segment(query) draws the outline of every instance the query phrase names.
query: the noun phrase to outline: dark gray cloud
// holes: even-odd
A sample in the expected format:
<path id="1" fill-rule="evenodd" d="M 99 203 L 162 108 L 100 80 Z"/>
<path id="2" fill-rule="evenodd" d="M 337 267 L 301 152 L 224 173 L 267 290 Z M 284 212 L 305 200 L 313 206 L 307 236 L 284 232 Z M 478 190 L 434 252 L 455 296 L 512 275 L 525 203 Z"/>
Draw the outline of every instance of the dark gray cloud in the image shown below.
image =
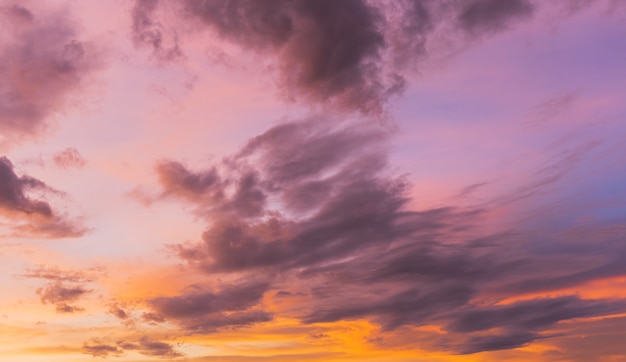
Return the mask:
<path id="1" fill-rule="evenodd" d="M 21 213 L 27 215 L 38 215 L 44 218 L 48 218 L 52 217 L 52 210 L 49 204 L 44 201 L 34 200 L 26 196 L 26 191 L 34 189 L 41 189 L 46 190 L 50 188 L 41 181 L 29 176 L 17 176 L 14 171 L 13 165 L 9 159 L 4 156 L 0 158 L 0 184 L 3 188 L 0 188 L 0 207 L 4 210 L 10 213 Z"/>
<path id="2" fill-rule="evenodd" d="M 542 337 L 536 333 L 521 331 L 515 331 L 500 334 L 480 335 L 471 336 L 463 343 L 459 346 L 453 347 L 459 354 L 469 354 L 486 351 L 492 351 L 510 349 L 521 347 Z"/>
<path id="3" fill-rule="evenodd" d="M 585 317 L 617 313 L 623 311 L 625 306 L 621 304 L 602 301 L 585 301 L 573 296 L 531 300 L 505 305 L 475 307 L 466 311 L 461 311 L 454 321 L 448 326 L 449 330 L 461 333 L 467 333 L 504 327 L 515 330 L 538 330 L 554 324 L 562 320 Z"/>
<path id="4" fill-rule="evenodd" d="M 585 300 L 572 296 L 529 300 L 505 305 L 469 307 L 455 315 L 453 320 L 446 328 L 451 331 L 468 337 L 456 347 L 462 353 L 473 353 L 488 350 L 510 349 L 522 346 L 538 339 L 549 337 L 551 335 L 542 335 L 540 332 L 554 327 L 560 321 L 578 318 L 601 316 L 622 313 L 626 306 L 623 300 L 615 301 L 601 301 Z M 479 333 L 484 331 L 490 331 L 486 334 Z"/>
<path id="5" fill-rule="evenodd" d="M 505 29 L 514 21 L 527 18 L 532 15 L 534 8 L 533 4 L 527 0 L 474 0 L 470 1 L 460 1 L 461 10 L 458 16 L 458 20 L 459 24 L 465 32 L 472 34 L 476 34 L 501 31 Z"/>
<path id="6" fill-rule="evenodd" d="M 149 301 L 157 314 L 178 321 L 190 331 L 206 334 L 224 326 L 265 321 L 271 317 L 257 307 L 261 296 L 268 292 L 284 300 L 298 297 L 298 308 L 285 312 L 307 323 L 367 319 L 380 325 L 382 334 L 400 330 L 403 326 L 442 325 L 446 335 L 436 334 L 433 346 L 462 354 L 519 347 L 538 339 L 555 337 L 550 331 L 565 321 L 623 313 L 626 303 L 622 300 L 591 300 L 570 296 L 506 302 L 507 298 L 566 288 L 609 277 L 626 275 L 621 260 L 626 250 L 620 241 L 624 231 L 621 224 L 587 226 L 577 230 L 519 229 L 485 233 L 480 227 L 486 215 L 519 200 L 544 195 L 545 190 L 566 177 L 591 144 L 563 152 L 538 172 L 528 186 L 473 208 L 445 207 L 415 211 L 409 208 L 408 182 L 392 173 L 386 164 L 387 131 L 375 126 L 315 118 L 276 126 L 251 140 L 231 156 L 205 170 L 194 171 L 175 161 L 164 161 L 157 168 L 164 194 L 194 206 L 196 213 L 209 223 L 200 243 L 171 246 L 180 258 L 202 271 L 251 278 L 263 274 L 269 282 L 251 288 L 239 286 L 244 294 L 231 303 L 234 294 L 228 286 L 218 292 L 187 292 L 177 296 L 159 298 Z M 222 313 L 226 304 L 233 310 Z"/>
<path id="7" fill-rule="evenodd" d="M 436 286 L 428 285 L 419 288 L 415 285 L 399 292 L 389 292 L 390 287 L 385 290 L 379 285 L 366 292 L 363 287 L 355 288 L 346 285 L 328 290 L 316 288 L 312 293 L 319 299 L 315 306 L 303 319 L 305 323 L 332 322 L 343 320 L 354 320 L 364 318 L 374 318 L 386 330 L 392 330 L 402 325 L 423 325 L 444 318 L 450 311 L 461 307 L 467 304 L 475 294 L 471 287 L 455 283 L 446 283 L 447 285 Z M 361 294 L 357 302 L 355 302 L 356 294 Z M 349 290 L 341 291 L 342 287 Z"/>
<path id="8" fill-rule="evenodd" d="M 280 73 L 284 85 L 300 97 L 317 103 L 330 101 L 338 106 L 361 111 L 365 113 L 380 113 L 387 90 L 395 85 L 384 85 L 377 62 L 385 40 L 378 28 L 378 23 L 382 20 L 376 9 L 359 0 L 334 1 L 330 0 L 312 1 L 297 1 L 274 0 L 261 3 L 255 1 L 243 0 L 239 1 L 211 1 L 205 2 L 189 1 L 185 2 L 185 13 L 203 23 L 225 39 L 240 45 L 258 51 L 278 54 Z"/>
<path id="9" fill-rule="evenodd" d="M 6 39 L 0 46 L 0 76 L 3 80 L 0 84 L 0 128 L 2 132 L 2 142 L 10 142 L 26 136 L 38 134 L 47 127 L 47 119 L 56 112 L 61 110 L 67 105 L 69 100 L 84 84 L 84 80 L 98 65 L 88 45 L 82 41 L 76 31 L 75 26 L 68 18 L 67 12 L 28 7 L 21 2 L 5 2 L 0 8 L 0 30 L 7 34 Z"/>
<path id="10" fill-rule="evenodd" d="M 401 210 L 406 201 L 403 180 L 389 182 L 378 174 L 385 168 L 385 160 L 377 153 L 382 149 L 385 135 L 366 126 L 359 130 L 318 126 L 319 120 L 309 121 L 278 126 L 253 139 L 236 155 L 224 162 L 224 168 L 229 177 L 223 177 L 217 193 L 223 196 L 220 201 L 202 198 L 207 192 L 203 188 L 195 199 L 202 204 L 199 208 L 215 219 L 214 226 L 205 232 L 203 245 L 197 247 L 178 246 L 176 251 L 208 270 L 235 271 L 253 268 L 309 266 L 314 263 L 340 258 L 381 240 L 388 243 L 418 227 L 429 227 L 408 221 L 422 216 Z M 268 199 L 280 203 L 286 210 L 302 216 L 301 221 L 290 220 L 269 207 Z M 162 183 L 166 193 L 176 192 L 188 199 L 187 193 L 195 191 L 197 183 L 189 183 L 182 194 L 180 190 L 181 184 Z M 191 178 L 200 179 L 200 173 Z M 160 178 L 164 180 L 160 166 Z"/>
<path id="11" fill-rule="evenodd" d="M 378 116 L 384 115 L 388 98 L 403 91 L 406 82 L 404 75 L 408 69 L 417 68 L 418 62 L 428 55 L 427 46 L 433 32 L 441 27 L 449 39 L 462 37 L 467 41 L 508 28 L 511 23 L 530 17 L 534 8 L 527 0 L 483 0 L 463 1 L 449 0 L 441 2 L 422 0 L 405 0 L 393 2 L 356 0 L 273 0 L 260 2 L 252 0 L 171 1 L 137 0 L 132 12 L 133 25 L 132 36 L 136 43 L 150 46 L 158 59 L 179 58 L 181 51 L 177 40 L 205 27 L 221 39 L 257 53 L 271 56 L 277 61 L 276 69 L 282 84 L 282 92 L 290 99 Z M 178 20 L 171 24 L 172 14 L 177 14 Z M 165 38 L 173 45 L 164 47 Z M 159 9 L 168 16 L 158 15 Z"/>
<path id="12" fill-rule="evenodd" d="M 11 232 L 13 236 L 35 236 L 52 238 L 67 237 L 76 237 L 84 234 L 86 230 L 81 225 L 54 212 L 50 204 L 46 201 L 39 199 L 31 198 L 27 193 L 34 191 L 45 194 L 54 194 L 59 193 L 40 180 L 27 175 L 19 176 L 15 173 L 12 162 L 3 155 L 0 159 L 0 216 L 12 221 Z"/>
<path id="13" fill-rule="evenodd" d="M 611 234 L 606 226 L 599 226 L 575 238 L 569 237 L 562 241 L 556 236 L 544 231 L 545 240 L 530 242 L 523 239 L 531 235 L 496 234 L 489 243 L 473 244 L 471 239 L 459 245 L 420 244 L 421 237 L 398 248 L 388 248 L 367 254 L 354 254 L 350 260 L 313 269 L 306 277 L 311 285 L 323 285 L 310 290 L 310 303 L 302 317 L 307 322 L 334 321 L 365 318 L 376 322 L 388 331 L 404 325 L 438 324 L 446 326 L 447 335 L 454 341 L 435 346 L 461 353 L 473 353 L 485 350 L 515 348 L 538 339 L 551 337 L 550 331 L 563 321 L 598 316 L 607 316 L 622 313 L 626 305 L 625 300 L 587 300 L 572 296 L 539 299 L 499 305 L 493 304 L 492 300 L 531 293 L 539 293 L 581 286 L 589 282 L 622 276 L 626 273 L 620 260 L 622 247 L 618 230 Z M 454 234 L 444 233 L 435 237 L 448 239 Z M 546 243 L 550 243 L 550 250 L 545 250 Z"/>
<path id="14" fill-rule="evenodd" d="M 151 314 L 146 317 L 152 321 L 162 321 L 166 319 L 175 321 L 182 325 L 187 331 L 195 333 L 210 333 L 225 327 L 237 327 L 271 320 L 272 315 L 258 308 L 260 301 L 268 287 L 268 283 L 260 282 L 246 282 L 248 283 L 224 286 L 218 291 L 212 291 L 192 290 L 177 296 L 165 297 L 158 297 L 150 300 L 149 304 L 159 314 Z"/>

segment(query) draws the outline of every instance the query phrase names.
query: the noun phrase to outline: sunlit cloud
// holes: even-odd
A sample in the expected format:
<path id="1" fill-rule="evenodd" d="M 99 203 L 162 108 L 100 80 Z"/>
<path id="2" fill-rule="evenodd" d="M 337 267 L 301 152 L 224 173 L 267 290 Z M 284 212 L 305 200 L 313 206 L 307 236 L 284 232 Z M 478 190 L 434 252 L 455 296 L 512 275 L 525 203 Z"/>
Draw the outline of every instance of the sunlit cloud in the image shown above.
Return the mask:
<path id="1" fill-rule="evenodd" d="M 202 1 L 133 0 L 124 2 L 7 2 L 0 5 L 0 188 L 0 279 L 6 292 L 0 295 L 0 359 L 15 361 L 380 361 L 607 361 L 624 359 L 626 189 L 624 107 L 626 50 L 623 24 L 626 7 L 615 1 L 430 0 L 224 0 Z"/>

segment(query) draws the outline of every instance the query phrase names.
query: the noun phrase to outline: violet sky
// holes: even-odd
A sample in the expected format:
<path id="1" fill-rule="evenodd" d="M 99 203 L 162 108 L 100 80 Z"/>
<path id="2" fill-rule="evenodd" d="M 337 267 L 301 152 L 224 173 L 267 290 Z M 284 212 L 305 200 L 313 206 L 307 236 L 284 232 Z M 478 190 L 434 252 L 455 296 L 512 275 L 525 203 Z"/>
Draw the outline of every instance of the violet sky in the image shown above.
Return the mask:
<path id="1" fill-rule="evenodd" d="M 383 361 L 626 361 L 626 115 L 626 4 L 621 0 L 161 0 L 0 1 L 0 360 L 21 362 L 144 361 Z"/>

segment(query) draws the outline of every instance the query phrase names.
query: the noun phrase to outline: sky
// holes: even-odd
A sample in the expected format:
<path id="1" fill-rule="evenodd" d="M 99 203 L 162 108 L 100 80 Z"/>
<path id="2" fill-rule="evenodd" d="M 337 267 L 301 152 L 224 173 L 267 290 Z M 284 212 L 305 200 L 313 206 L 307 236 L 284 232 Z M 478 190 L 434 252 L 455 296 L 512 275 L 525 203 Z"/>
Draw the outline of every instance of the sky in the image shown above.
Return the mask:
<path id="1" fill-rule="evenodd" d="M 327 361 L 348 362 L 626 361 L 626 149 L 626 4 L 621 0 L 207 0 L 0 1 L 0 360 L 16 362 L 150 361 L 229 362 Z"/>

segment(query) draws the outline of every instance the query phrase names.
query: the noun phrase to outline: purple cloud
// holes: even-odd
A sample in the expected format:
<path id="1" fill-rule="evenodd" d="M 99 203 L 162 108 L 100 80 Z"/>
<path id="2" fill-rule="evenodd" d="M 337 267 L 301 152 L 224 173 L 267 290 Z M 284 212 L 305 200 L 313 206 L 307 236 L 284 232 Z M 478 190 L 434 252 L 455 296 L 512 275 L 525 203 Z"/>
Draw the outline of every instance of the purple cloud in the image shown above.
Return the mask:
<path id="1" fill-rule="evenodd" d="M 404 74 L 427 55 L 427 42 L 438 25 L 451 22 L 457 25 L 456 29 L 447 29 L 449 38 L 465 37 L 469 40 L 507 29 L 512 23 L 532 16 L 534 6 L 526 0 L 512 0 L 492 1 L 488 0 L 435 2 L 419 0 L 405 0 L 392 3 L 376 1 L 350 0 L 339 1 L 325 0 L 273 0 L 260 3 L 252 0 L 226 0 L 172 2 L 160 0 L 137 0 L 131 14 L 133 20 L 132 37 L 137 45 L 151 47 L 156 58 L 162 60 L 172 60 L 181 57 L 182 51 L 178 40 L 207 28 L 220 38 L 248 50 L 275 58 L 282 91 L 286 98 L 379 117 L 385 115 L 387 99 L 403 91 L 405 84 Z M 159 8 L 164 13 L 177 15 L 178 19 L 172 22 L 172 17 L 159 14 Z M 166 39 L 170 45 L 165 47 Z"/>
<path id="2" fill-rule="evenodd" d="M 69 237 L 76 237 L 84 234 L 85 230 L 82 226 L 54 212 L 50 204 L 46 201 L 32 198 L 28 196 L 28 192 L 33 190 L 45 193 L 58 193 L 42 181 L 26 175 L 20 177 L 15 173 L 12 162 L 4 156 L 0 159 L 0 215 L 6 219 L 12 220 L 14 225 L 10 228 L 13 235 L 17 236 L 34 235 L 52 238 Z"/>
<path id="3" fill-rule="evenodd" d="M 249 282 L 244 284 L 228 285 L 224 286 L 217 292 L 210 292 L 194 290 L 173 297 L 159 297 L 151 299 L 149 303 L 160 319 L 155 319 L 152 313 L 148 316 L 151 321 L 161 321 L 165 319 L 176 321 L 189 332 L 198 333 L 210 333 L 225 327 L 238 327 L 260 322 L 265 322 L 272 319 L 272 315 L 258 308 L 260 301 L 268 287 L 268 283 Z"/>
<path id="4" fill-rule="evenodd" d="M 81 41 L 72 22 L 68 18 L 66 13 L 25 7 L 21 4 L 8 2 L 0 8 L 0 28 L 10 40 L 0 44 L 0 76 L 3 80 L 0 86 L 0 128 L 3 132 L 2 142 L 9 142 L 37 134 L 46 129 L 48 117 L 67 106 L 69 99 L 82 87 L 85 77 L 97 68 L 98 63 L 93 56 L 87 44 Z"/>
<path id="5" fill-rule="evenodd" d="M 565 288 L 601 278 L 625 275 L 618 256 L 625 251 L 616 234 L 606 233 L 613 226 L 599 225 L 593 239 L 576 241 L 578 247 L 572 250 L 573 235 L 562 238 L 543 230 L 544 237 L 551 239 L 548 244 L 533 239 L 531 230 L 523 229 L 484 234 L 478 228 L 487 213 L 523 199 L 541 195 L 545 186 L 560 182 L 591 147 L 582 147 L 562 154 L 548 166 L 537 171 L 536 180 L 506 196 L 470 208 L 446 207 L 415 211 L 408 208 L 407 181 L 391 173 L 386 164 L 388 132 L 378 127 L 316 119 L 277 125 L 249 141 L 240 151 L 204 171 L 193 171 L 174 161 L 164 161 L 157 168 L 164 194 L 193 205 L 197 214 L 210 222 L 199 244 L 176 244 L 171 248 L 181 258 L 203 272 L 230 274 L 251 278 L 261 272 L 270 282 L 249 290 L 232 302 L 230 289 L 215 293 L 190 293 L 154 299 L 151 304 L 159 314 L 181 321 L 186 328 L 197 333 L 208 332 L 232 323 L 243 324 L 267 321 L 270 317 L 254 306 L 266 291 L 280 292 L 289 285 L 289 292 L 280 294 L 281 298 L 301 297 L 298 309 L 290 312 L 304 323 L 334 322 L 344 320 L 367 319 L 380 325 L 382 333 L 392 332 L 404 326 L 442 325 L 447 333 L 435 345 L 460 354 L 519 347 L 538 339 L 551 337 L 550 331 L 563 321 L 579 318 L 607 316 L 623 312 L 626 304 L 623 300 L 592 300 L 569 296 L 520 301 L 501 305 L 493 302 L 528 293 Z M 237 313 L 219 314 L 227 304 Z M 586 248 L 602 251 L 591 257 Z M 551 245 L 547 252 L 541 245 Z"/>
<path id="6" fill-rule="evenodd" d="M 75 302 L 83 296 L 91 292 L 91 290 L 85 289 L 82 285 L 68 286 L 58 281 L 53 283 L 49 283 L 46 287 L 37 289 L 37 293 L 41 298 L 41 302 L 44 304 L 55 304 L 57 313 L 73 313 L 85 310 L 83 308 L 66 304 L 69 302 Z"/>

